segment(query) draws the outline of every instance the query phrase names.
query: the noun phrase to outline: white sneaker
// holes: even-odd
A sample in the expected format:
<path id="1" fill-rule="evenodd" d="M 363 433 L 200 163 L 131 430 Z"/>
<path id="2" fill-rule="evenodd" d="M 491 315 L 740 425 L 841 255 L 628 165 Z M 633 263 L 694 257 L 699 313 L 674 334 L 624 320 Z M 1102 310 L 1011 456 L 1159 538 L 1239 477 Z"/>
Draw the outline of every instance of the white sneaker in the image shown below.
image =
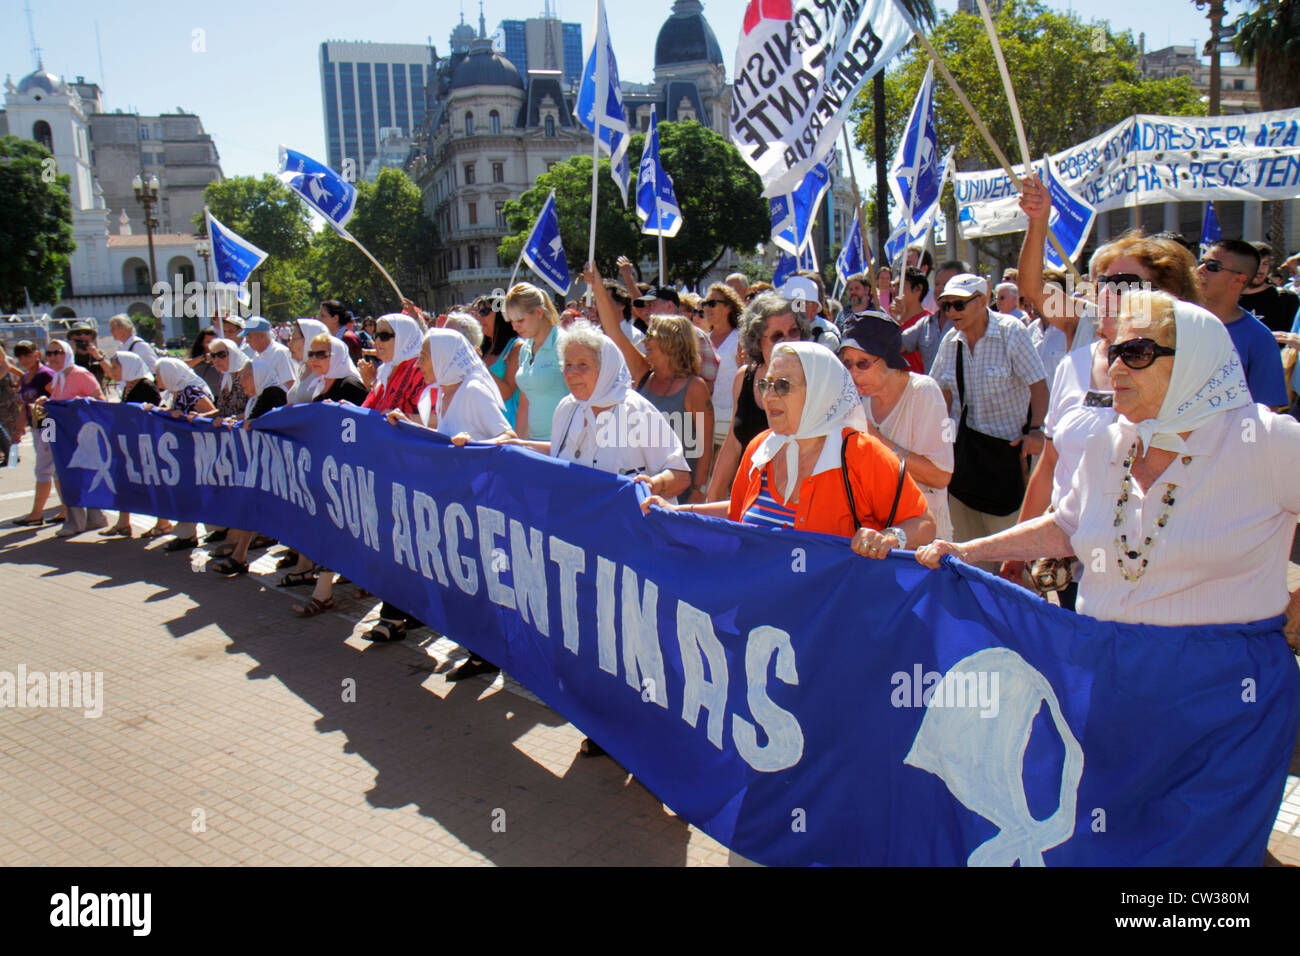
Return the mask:
<path id="1" fill-rule="evenodd" d="M 108 521 L 106 517 L 100 509 L 96 508 L 92 508 L 87 511 L 84 531 L 96 530 L 102 528 L 107 527 Z"/>

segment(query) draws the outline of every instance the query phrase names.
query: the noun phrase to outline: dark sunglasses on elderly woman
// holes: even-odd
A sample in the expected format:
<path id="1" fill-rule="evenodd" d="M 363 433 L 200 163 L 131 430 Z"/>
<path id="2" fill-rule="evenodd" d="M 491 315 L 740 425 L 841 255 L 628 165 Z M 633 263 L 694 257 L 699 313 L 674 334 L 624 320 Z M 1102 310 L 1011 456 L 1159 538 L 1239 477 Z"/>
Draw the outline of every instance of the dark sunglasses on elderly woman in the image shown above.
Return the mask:
<path id="1" fill-rule="evenodd" d="M 1175 349 L 1163 346 L 1148 338 L 1137 338 L 1113 344 L 1108 350 L 1108 362 L 1113 365 L 1117 359 L 1121 360 L 1129 369 L 1139 370 L 1147 368 L 1159 357 L 1175 355 Z"/>
<path id="2" fill-rule="evenodd" d="M 396 337 L 394 332 L 390 331 L 377 331 L 374 336 L 376 340 L 385 342 L 393 340 Z"/>
<path id="3" fill-rule="evenodd" d="M 215 352 L 210 352 L 212 358 L 217 359 L 227 359 L 230 353 L 226 350 Z"/>
<path id="4" fill-rule="evenodd" d="M 1108 275 L 1099 275 L 1096 280 L 1099 288 L 1104 286 L 1119 287 L 1131 290 L 1135 290 L 1143 286 L 1145 281 L 1139 275 L 1131 273 L 1119 273 Z"/>
<path id="5" fill-rule="evenodd" d="M 786 378 L 771 379 L 767 378 L 762 378 L 757 381 L 756 385 L 760 395 L 765 396 L 770 392 L 774 394 L 778 397 L 787 397 L 793 386 L 791 382 Z"/>
<path id="6" fill-rule="evenodd" d="M 317 359 L 319 360 L 328 359 L 332 356 L 330 351 L 316 350 L 308 351 L 308 357 L 311 359 Z"/>

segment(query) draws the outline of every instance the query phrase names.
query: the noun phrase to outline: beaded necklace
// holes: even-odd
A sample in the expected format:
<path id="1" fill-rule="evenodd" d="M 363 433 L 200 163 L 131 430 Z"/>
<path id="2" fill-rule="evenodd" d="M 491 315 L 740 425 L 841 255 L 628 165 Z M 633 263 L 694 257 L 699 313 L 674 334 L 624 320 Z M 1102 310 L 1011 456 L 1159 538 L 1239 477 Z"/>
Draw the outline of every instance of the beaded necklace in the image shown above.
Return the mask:
<path id="1" fill-rule="evenodd" d="M 1159 532 L 1166 526 L 1176 500 L 1174 494 L 1178 486 L 1171 483 L 1161 499 L 1164 508 L 1156 521 L 1156 526 L 1151 535 L 1146 537 L 1139 547 L 1130 547 L 1126 533 L 1117 532 L 1115 544 L 1118 555 L 1117 560 L 1119 569 L 1125 580 L 1133 584 L 1142 578 L 1148 565 L 1148 555 Z M 1121 493 L 1116 504 L 1114 527 L 1118 530 L 1124 522 L 1126 504 L 1131 495 L 1133 479 L 1131 469 L 1136 456 L 1137 444 L 1136 440 L 1131 446 L 1123 465 L 1125 473 L 1120 486 Z M 1131 561 L 1141 560 L 1136 570 L 1130 570 L 1123 564 L 1126 557 Z M 1191 456 L 1183 456 L 1182 461 L 1185 466 L 1191 463 Z"/>

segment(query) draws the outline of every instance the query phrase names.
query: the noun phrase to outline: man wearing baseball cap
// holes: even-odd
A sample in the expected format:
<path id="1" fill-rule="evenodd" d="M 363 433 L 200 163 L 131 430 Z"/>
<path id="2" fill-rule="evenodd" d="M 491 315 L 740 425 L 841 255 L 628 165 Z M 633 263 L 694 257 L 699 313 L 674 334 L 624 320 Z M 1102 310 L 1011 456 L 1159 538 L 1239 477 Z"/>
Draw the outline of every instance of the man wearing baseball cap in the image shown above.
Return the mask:
<path id="1" fill-rule="evenodd" d="M 790 299 L 797 309 L 801 303 L 812 329 L 811 341 L 815 341 L 834 351 L 838 350 L 840 342 L 838 331 L 833 324 L 822 315 L 821 286 L 817 280 L 805 274 L 796 274 L 788 279 L 780 288 L 780 294 Z"/>
<path id="2" fill-rule="evenodd" d="M 1024 473 L 1001 442 L 1019 451 L 1021 458 L 1041 453 L 1045 442 L 1041 428 L 1048 404 L 1048 389 L 1041 360 L 1034 348 L 1030 334 L 1021 321 L 989 311 L 987 281 L 970 273 L 960 273 L 947 280 L 938 298 L 939 313 L 953 324 L 940 343 L 931 374 L 943 390 L 946 403 L 958 420 L 956 459 L 949 495 L 955 541 L 962 542 L 1001 531 L 1016 524 L 1024 487 Z M 986 567 L 996 572 L 996 564 Z"/>
<path id="3" fill-rule="evenodd" d="M 263 361 L 271 365 L 275 373 L 273 381 L 288 391 L 292 386 L 296 377 L 295 364 L 288 348 L 273 339 L 271 326 L 268 320 L 259 316 L 252 316 L 244 322 L 245 343 L 243 349 L 251 359 Z"/>

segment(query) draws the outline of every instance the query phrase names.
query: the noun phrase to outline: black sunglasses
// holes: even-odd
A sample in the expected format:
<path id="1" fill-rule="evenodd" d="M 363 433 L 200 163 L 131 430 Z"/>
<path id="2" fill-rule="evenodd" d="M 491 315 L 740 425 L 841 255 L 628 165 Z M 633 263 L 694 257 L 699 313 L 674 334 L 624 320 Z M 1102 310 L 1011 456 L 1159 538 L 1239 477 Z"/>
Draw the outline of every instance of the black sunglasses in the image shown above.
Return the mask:
<path id="1" fill-rule="evenodd" d="M 706 306 L 720 307 L 728 304 L 726 300 L 715 300 L 709 299 L 701 303 L 701 307 Z"/>
<path id="2" fill-rule="evenodd" d="M 1231 269 L 1221 263 L 1220 261 L 1212 259 L 1201 259 L 1197 266 L 1204 268 L 1208 272 L 1214 274 L 1222 272 L 1232 272 L 1238 274 L 1247 275 L 1237 270 Z"/>
<path id="3" fill-rule="evenodd" d="M 59 349 L 51 349 L 45 351 L 44 355 L 48 357 L 63 355 L 64 354 L 63 350 Z"/>
<path id="4" fill-rule="evenodd" d="M 1122 285 L 1128 288 L 1134 288 L 1141 287 L 1146 281 L 1136 274 L 1130 273 L 1119 273 L 1110 275 L 1102 275 L 1098 276 L 1097 281 L 1099 287 L 1106 286 L 1118 286 Z"/>
<path id="5" fill-rule="evenodd" d="M 377 331 L 374 336 L 377 340 L 386 342 L 395 339 L 395 333 L 391 331 Z"/>
<path id="6" fill-rule="evenodd" d="M 314 350 L 308 352 L 308 357 L 312 359 L 328 359 L 332 356 L 330 351 L 320 351 Z"/>
<path id="7" fill-rule="evenodd" d="M 1163 346 L 1148 338 L 1137 338 L 1111 345 L 1108 350 L 1108 362 L 1113 365 L 1118 358 L 1129 368 L 1135 370 L 1147 369 L 1158 357 L 1175 355 L 1175 349 Z"/>
<path id="8" fill-rule="evenodd" d="M 765 397 L 770 391 L 778 397 L 786 397 L 794 386 L 787 378 L 770 379 L 765 377 L 757 381 L 756 385 L 760 395 Z"/>
<path id="9" fill-rule="evenodd" d="M 210 352 L 211 356 L 216 359 L 224 359 L 228 358 L 229 354 L 228 350 L 224 350 L 219 352 Z"/>
<path id="10" fill-rule="evenodd" d="M 968 300 L 950 301 L 945 300 L 939 303 L 939 307 L 941 312 L 949 311 L 964 312 L 971 300 L 967 299 Z"/>

